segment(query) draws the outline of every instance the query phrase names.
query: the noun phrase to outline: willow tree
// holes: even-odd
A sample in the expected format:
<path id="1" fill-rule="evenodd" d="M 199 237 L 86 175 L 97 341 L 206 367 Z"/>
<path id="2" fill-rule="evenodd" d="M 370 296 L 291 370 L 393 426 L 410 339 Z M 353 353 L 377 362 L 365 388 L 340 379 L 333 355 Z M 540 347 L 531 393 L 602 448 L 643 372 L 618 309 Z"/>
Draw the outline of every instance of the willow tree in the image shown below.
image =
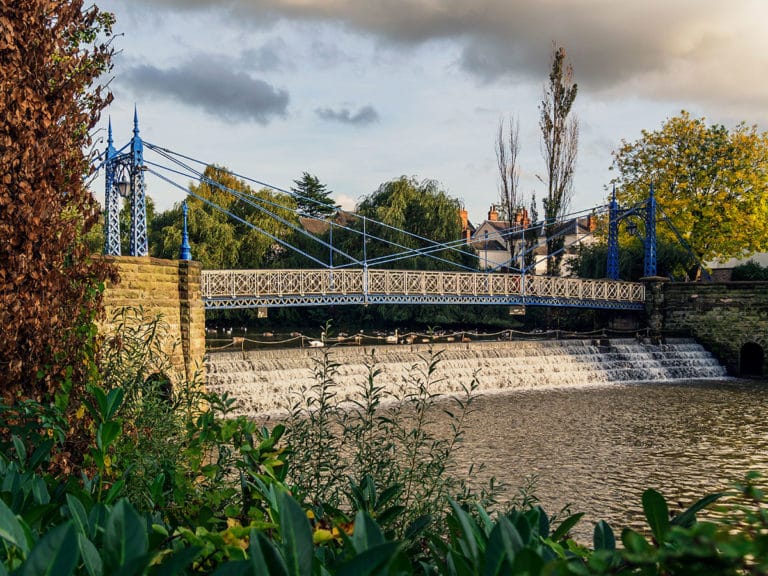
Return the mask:
<path id="1" fill-rule="evenodd" d="M 111 97 L 99 81 L 109 69 L 113 51 L 109 42 L 113 17 L 93 7 L 84 8 L 81 0 L 0 0 L 0 216 L 0 388 L 4 396 L 43 396 L 60 388 L 66 382 L 82 382 L 83 372 L 88 369 L 89 340 L 93 336 L 92 322 L 99 303 L 97 286 L 110 272 L 103 263 L 91 259 L 84 237 L 98 219 L 99 206 L 85 186 L 85 178 L 92 168 L 87 152 L 92 143 L 90 132 Z"/>
<path id="2" fill-rule="evenodd" d="M 768 251 L 768 133 L 759 133 L 755 127 L 741 124 L 730 130 L 721 125 L 707 125 L 704 118 L 692 118 L 684 110 L 680 115 L 669 119 L 657 131 L 644 131 L 636 142 L 624 142 L 614 154 L 613 168 L 617 171 L 617 195 L 622 204 L 628 205 L 646 199 L 653 183 L 658 204 L 700 261 L 743 256 L 756 251 Z M 659 225 L 657 233 L 671 235 L 669 227 Z"/>
<path id="3" fill-rule="evenodd" d="M 546 166 L 547 194 L 543 201 L 547 240 L 547 273 L 551 275 L 558 274 L 563 253 L 564 238 L 555 236 L 558 227 L 557 223 L 567 212 L 573 189 L 573 175 L 577 155 L 579 130 L 577 118 L 570 113 L 577 94 L 577 85 L 573 80 L 573 70 L 571 65 L 566 62 L 566 53 L 564 48 L 560 47 L 554 50 L 549 80 L 545 86 L 543 99 L 540 104 L 540 119 L 539 123 L 542 134 L 542 152 Z"/>
<path id="4" fill-rule="evenodd" d="M 461 202 L 444 192 L 435 180 L 424 180 L 420 182 L 415 179 L 403 176 L 383 184 L 372 194 L 363 199 L 357 209 L 358 215 L 380 223 L 366 220 L 365 254 L 369 260 L 373 258 L 388 259 L 389 255 L 402 254 L 410 257 L 391 261 L 387 267 L 418 269 L 451 269 L 451 262 L 470 267 L 477 262 L 467 251 L 467 247 L 459 243 L 462 232 L 460 217 Z M 343 241 L 348 251 L 362 258 L 362 237 L 358 235 L 351 236 L 347 234 Z M 434 243 L 453 244 L 459 249 L 440 248 Z M 354 224 L 359 231 L 363 230 L 363 219 L 357 219 Z"/>

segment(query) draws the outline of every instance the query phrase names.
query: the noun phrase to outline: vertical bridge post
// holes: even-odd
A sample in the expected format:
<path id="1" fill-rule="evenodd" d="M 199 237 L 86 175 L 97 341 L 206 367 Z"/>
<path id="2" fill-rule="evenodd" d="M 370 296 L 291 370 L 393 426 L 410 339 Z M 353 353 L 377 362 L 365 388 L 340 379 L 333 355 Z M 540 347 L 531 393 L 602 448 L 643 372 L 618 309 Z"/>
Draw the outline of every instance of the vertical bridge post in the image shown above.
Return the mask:
<path id="1" fill-rule="evenodd" d="M 618 235 L 618 205 L 616 199 L 616 189 L 614 184 L 612 198 L 609 207 L 609 220 L 608 243 L 607 268 L 606 273 L 607 278 L 614 280 L 619 280 L 619 258 Z"/>

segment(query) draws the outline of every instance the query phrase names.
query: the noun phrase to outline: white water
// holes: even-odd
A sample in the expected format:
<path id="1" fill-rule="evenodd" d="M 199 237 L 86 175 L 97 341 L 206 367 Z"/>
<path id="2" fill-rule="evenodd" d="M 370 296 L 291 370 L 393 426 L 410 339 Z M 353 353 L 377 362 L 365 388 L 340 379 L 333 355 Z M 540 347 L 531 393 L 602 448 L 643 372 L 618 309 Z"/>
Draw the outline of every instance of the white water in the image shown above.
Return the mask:
<path id="1" fill-rule="evenodd" d="M 605 385 L 620 382 L 688 380 L 706 378 L 723 378 L 727 372 L 711 355 L 692 339 L 668 339 L 665 344 L 656 345 L 629 339 L 614 339 L 599 342 L 591 340 L 476 342 L 469 344 L 439 344 L 432 348 L 441 355 L 434 377 L 432 392 L 443 394 L 458 393 L 477 376 L 480 392 Z M 207 386 L 210 391 L 229 394 L 237 399 L 239 412 L 252 416 L 284 411 L 296 401 L 296 396 L 316 382 L 314 371 L 323 354 L 323 349 L 280 350 L 210 353 L 207 360 Z M 389 391 L 400 390 L 419 369 L 425 369 L 430 347 L 426 345 L 392 345 L 377 347 L 346 347 L 329 349 L 331 359 L 338 364 L 338 374 L 334 379 L 340 399 L 353 399 L 367 379 L 372 356 L 380 372 L 375 382 Z"/>

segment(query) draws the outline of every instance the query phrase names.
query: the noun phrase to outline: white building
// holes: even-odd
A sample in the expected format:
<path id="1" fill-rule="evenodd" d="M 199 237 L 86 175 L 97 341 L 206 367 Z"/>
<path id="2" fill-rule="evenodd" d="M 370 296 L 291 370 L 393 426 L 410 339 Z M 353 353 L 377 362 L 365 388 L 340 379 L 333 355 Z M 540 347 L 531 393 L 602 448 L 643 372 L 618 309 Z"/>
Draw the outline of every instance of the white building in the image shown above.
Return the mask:
<path id="1" fill-rule="evenodd" d="M 520 209 L 511 223 L 507 220 L 499 220 L 499 212 L 492 206 L 485 221 L 474 230 L 469 241 L 478 254 L 478 267 L 482 270 L 507 270 L 516 271 L 523 267 L 523 254 L 524 250 L 533 248 L 535 263 L 529 273 L 546 274 L 546 235 L 542 223 L 531 223 L 526 210 Z M 557 232 L 564 236 L 564 254 L 561 263 L 561 274 L 566 276 L 569 272 L 567 262 L 578 254 L 579 246 L 595 242 L 594 231 L 597 223 L 593 216 L 585 216 L 568 220 L 559 226 Z M 514 246 L 514 262 L 512 262 L 511 246 Z M 537 239 L 532 245 L 532 237 Z"/>

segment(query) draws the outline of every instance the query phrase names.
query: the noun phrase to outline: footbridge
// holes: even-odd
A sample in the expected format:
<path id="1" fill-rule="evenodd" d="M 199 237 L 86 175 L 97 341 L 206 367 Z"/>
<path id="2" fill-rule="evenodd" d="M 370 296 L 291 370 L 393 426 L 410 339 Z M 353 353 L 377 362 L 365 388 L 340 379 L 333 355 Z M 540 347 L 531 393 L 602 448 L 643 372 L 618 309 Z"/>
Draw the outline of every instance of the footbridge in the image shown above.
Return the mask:
<path id="1" fill-rule="evenodd" d="M 203 270 L 201 280 L 202 298 L 206 309 L 226 309 L 295 306 L 382 304 L 473 304 L 562 306 L 606 309 L 643 310 L 645 306 L 645 288 L 644 284 L 612 280 L 596 280 L 516 274 L 374 269 L 280 269 L 276 270 Z"/>

